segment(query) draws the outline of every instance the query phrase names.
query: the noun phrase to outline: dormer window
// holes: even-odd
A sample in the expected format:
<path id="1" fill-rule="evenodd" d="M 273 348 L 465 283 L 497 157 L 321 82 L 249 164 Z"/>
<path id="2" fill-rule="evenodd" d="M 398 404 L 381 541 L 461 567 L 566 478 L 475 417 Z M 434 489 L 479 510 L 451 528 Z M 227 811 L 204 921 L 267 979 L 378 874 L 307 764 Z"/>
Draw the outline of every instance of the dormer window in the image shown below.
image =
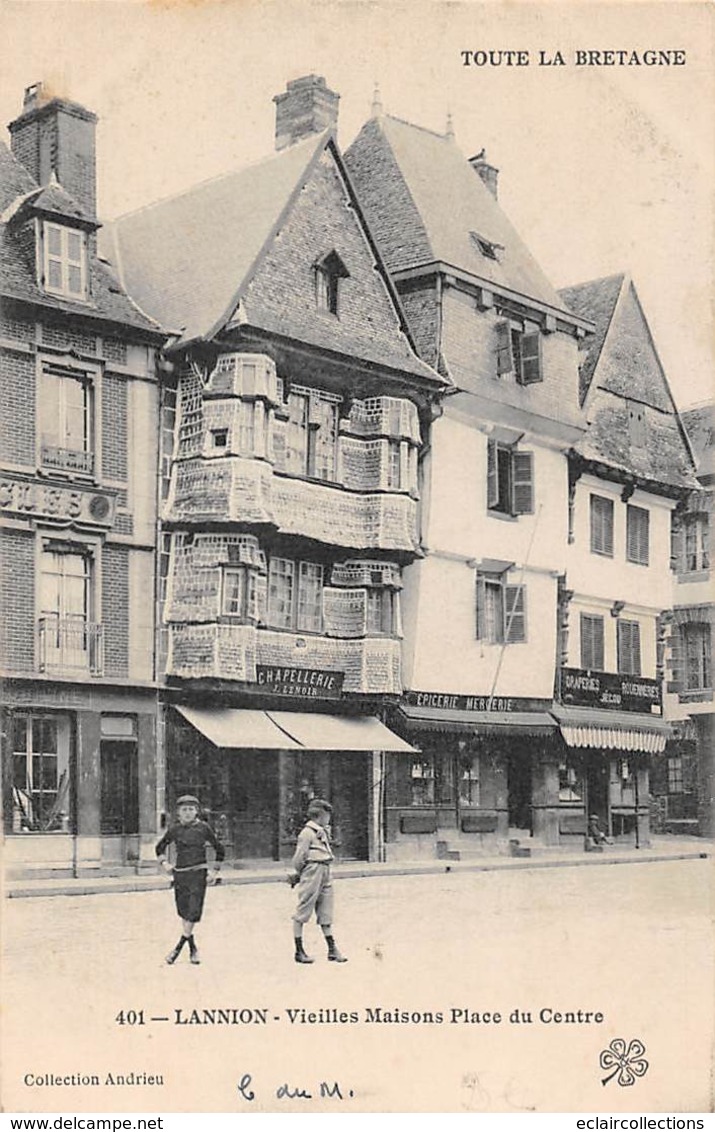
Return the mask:
<path id="1" fill-rule="evenodd" d="M 473 243 L 483 257 L 499 262 L 499 253 L 504 250 L 502 245 L 493 242 L 484 237 L 477 232 L 471 231 L 470 236 Z"/>
<path id="2" fill-rule="evenodd" d="M 338 253 L 332 251 L 314 265 L 315 274 L 316 302 L 318 309 L 337 316 L 339 312 L 339 300 L 341 281 L 349 277 L 349 273 Z"/>
<path id="3" fill-rule="evenodd" d="M 87 294 L 87 254 L 86 237 L 85 232 L 65 226 L 45 221 L 43 227 L 43 275 L 44 289 L 50 293 L 78 299 L 85 299 Z"/>

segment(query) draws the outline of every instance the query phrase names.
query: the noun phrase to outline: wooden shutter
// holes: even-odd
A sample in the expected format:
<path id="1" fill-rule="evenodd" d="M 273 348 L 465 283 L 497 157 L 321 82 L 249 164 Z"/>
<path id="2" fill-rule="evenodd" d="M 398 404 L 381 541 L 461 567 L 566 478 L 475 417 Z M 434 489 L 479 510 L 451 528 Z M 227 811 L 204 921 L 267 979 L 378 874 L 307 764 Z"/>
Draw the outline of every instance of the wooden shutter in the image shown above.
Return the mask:
<path id="1" fill-rule="evenodd" d="M 487 446 L 487 507 L 491 509 L 497 506 L 499 501 L 498 465 L 497 462 L 497 447 L 496 442 L 489 440 Z"/>
<path id="2" fill-rule="evenodd" d="M 619 674 L 641 675 L 640 635 L 640 626 L 638 622 L 620 619 L 618 623 L 618 664 Z"/>
<path id="3" fill-rule="evenodd" d="M 521 361 L 520 372 L 516 377 L 521 384 L 526 385 L 542 381 L 541 346 L 541 334 L 537 331 L 524 334 L 521 338 Z"/>
<path id="4" fill-rule="evenodd" d="M 500 321 L 495 327 L 497 339 L 496 343 L 497 365 L 496 369 L 497 375 L 512 372 L 514 367 L 511 344 L 511 329 L 508 321 Z"/>
<path id="5" fill-rule="evenodd" d="M 613 501 L 605 497 L 591 494 L 590 499 L 590 539 L 591 551 L 613 556 Z"/>
<path id="6" fill-rule="evenodd" d="M 486 599 L 485 592 L 485 580 L 484 575 L 476 574 L 476 591 L 475 595 L 476 599 L 476 638 L 479 640 L 485 640 L 485 603 Z"/>
<path id="7" fill-rule="evenodd" d="M 533 453 L 514 450 L 512 460 L 512 471 L 513 475 L 512 482 L 513 504 L 512 510 L 514 514 L 530 514 L 534 512 L 533 471 Z"/>
<path id="8" fill-rule="evenodd" d="M 589 615 L 581 613 L 580 617 L 581 667 L 588 670 L 604 671 L 604 618 L 598 615 Z"/>
<path id="9" fill-rule="evenodd" d="M 505 586 L 505 631 L 504 638 L 507 643 L 514 643 L 526 641 L 526 590 L 524 585 L 516 585 L 514 586 Z"/>
<path id="10" fill-rule="evenodd" d="M 682 515 L 674 511 L 671 514 L 671 550 L 670 565 L 672 570 L 679 573 L 685 572 L 685 532 L 683 519 Z"/>
<path id="11" fill-rule="evenodd" d="M 632 562 L 647 565 L 649 558 L 649 512 L 642 508 L 629 505 L 627 509 L 626 537 L 627 551 L 627 559 Z"/>

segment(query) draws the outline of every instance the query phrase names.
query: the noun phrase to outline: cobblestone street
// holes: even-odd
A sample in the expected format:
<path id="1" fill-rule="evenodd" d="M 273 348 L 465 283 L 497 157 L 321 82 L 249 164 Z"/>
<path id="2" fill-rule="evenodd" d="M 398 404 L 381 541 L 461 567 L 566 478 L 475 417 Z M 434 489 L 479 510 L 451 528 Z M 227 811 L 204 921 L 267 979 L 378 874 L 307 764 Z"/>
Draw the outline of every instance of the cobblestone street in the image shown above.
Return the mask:
<path id="1" fill-rule="evenodd" d="M 343 1098 L 324 1098 L 324 1108 L 585 1111 L 705 1110 L 711 1044 L 690 1045 L 688 1033 L 711 1034 L 712 956 L 710 946 L 712 864 L 709 859 L 604 868 L 355 879 L 339 881 L 335 936 L 350 962 L 329 965 L 315 924 L 304 933 L 314 966 L 295 966 L 291 947 L 291 891 L 275 884 L 215 888 L 208 893 L 206 914 L 197 934 L 203 964 L 192 967 L 184 955 L 172 969 L 162 959 L 178 935 L 170 891 L 10 901 L 5 908 L 4 1024 L 13 1041 L 4 1045 L 5 1103 L 10 1110 L 87 1111 L 301 1109 L 301 1099 L 275 1099 L 282 1084 L 319 1094 L 320 1082 L 337 1083 Z M 650 1069 L 631 1089 L 603 1084 L 598 1054 L 616 1037 L 643 1041 Z M 96 1076 L 100 1083 L 82 1087 L 23 1084 L 26 1075 Z M 106 1085 L 109 1074 L 162 1077 L 163 1084 Z M 236 1086 L 249 1073 L 253 1101 L 243 1099 Z M 580 1012 L 581 1022 L 558 1021 L 556 1015 Z M 531 1013 L 531 1022 L 514 1021 L 514 1011 Z"/>

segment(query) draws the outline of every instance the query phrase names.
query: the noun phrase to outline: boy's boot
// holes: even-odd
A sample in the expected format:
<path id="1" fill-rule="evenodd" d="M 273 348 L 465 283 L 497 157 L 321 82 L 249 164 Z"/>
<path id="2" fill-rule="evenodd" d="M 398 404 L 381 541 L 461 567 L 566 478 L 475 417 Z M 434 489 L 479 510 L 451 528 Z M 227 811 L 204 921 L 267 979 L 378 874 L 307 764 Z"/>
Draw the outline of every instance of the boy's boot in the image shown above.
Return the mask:
<path id="1" fill-rule="evenodd" d="M 347 958 L 341 954 L 332 936 L 325 936 L 328 947 L 328 960 L 340 963 L 347 962 Z"/>
<path id="2" fill-rule="evenodd" d="M 302 939 L 297 937 L 294 938 L 295 945 L 295 962 L 305 964 L 311 964 L 315 961 L 313 958 L 306 954 L 303 945 Z"/>
<path id="3" fill-rule="evenodd" d="M 186 941 L 186 937 L 182 935 L 182 936 L 170 953 L 166 957 L 166 963 L 170 965 L 174 964 L 179 956 Z"/>
<path id="4" fill-rule="evenodd" d="M 190 953 L 190 962 L 195 965 L 200 965 L 200 960 L 199 953 L 194 940 L 193 935 L 188 937 L 188 941 Z"/>

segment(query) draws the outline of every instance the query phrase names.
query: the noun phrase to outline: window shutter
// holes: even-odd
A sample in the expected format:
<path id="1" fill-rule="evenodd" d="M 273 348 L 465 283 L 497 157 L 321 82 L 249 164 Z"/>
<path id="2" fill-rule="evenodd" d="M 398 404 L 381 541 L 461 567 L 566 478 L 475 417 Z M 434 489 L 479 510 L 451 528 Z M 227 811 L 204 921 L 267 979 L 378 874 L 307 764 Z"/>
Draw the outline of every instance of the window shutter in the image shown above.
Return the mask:
<path id="1" fill-rule="evenodd" d="M 496 344 L 497 364 L 496 370 L 498 375 L 514 371 L 511 344 L 511 330 L 508 321 L 502 321 L 496 324 L 496 332 L 497 340 Z"/>
<path id="2" fill-rule="evenodd" d="M 673 512 L 671 515 L 671 552 L 670 565 L 672 570 L 678 573 L 685 572 L 685 533 L 682 515 Z"/>
<path id="3" fill-rule="evenodd" d="M 591 551 L 606 554 L 612 557 L 614 544 L 613 539 L 613 518 L 614 512 L 613 501 L 603 496 L 590 495 L 590 539 Z"/>
<path id="4" fill-rule="evenodd" d="M 640 626 L 638 622 L 619 620 L 618 625 L 618 666 L 620 674 L 641 675 Z"/>
<path id="5" fill-rule="evenodd" d="M 521 384 L 526 385 L 542 381 L 541 348 L 541 334 L 538 331 L 522 335 L 521 342 L 521 361 L 520 374 L 516 376 Z"/>
<path id="6" fill-rule="evenodd" d="M 642 508 L 634 506 L 627 506 L 627 528 L 626 535 L 628 560 L 636 563 L 648 565 L 649 557 L 649 512 Z"/>
<path id="7" fill-rule="evenodd" d="M 504 639 L 508 643 L 526 642 L 526 591 L 524 585 L 505 586 L 505 630 Z"/>
<path id="8" fill-rule="evenodd" d="M 486 635 L 485 628 L 485 580 L 483 575 L 476 574 L 476 638 L 479 640 L 484 640 Z"/>
<path id="9" fill-rule="evenodd" d="M 534 512 L 533 474 L 533 453 L 527 452 L 514 451 L 512 464 L 513 476 L 513 514 L 530 514 Z"/>
<path id="10" fill-rule="evenodd" d="M 580 619 L 581 654 L 581 667 L 588 670 L 603 671 L 604 667 L 604 620 L 602 616 L 581 614 Z"/>
<path id="11" fill-rule="evenodd" d="M 488 441 L 487 452 L 487 507 L 492 508 L 496 507 L 499 501 L 498 469 L 497 462 L 497 449 L 496 442 L 492 441 Z"/>

